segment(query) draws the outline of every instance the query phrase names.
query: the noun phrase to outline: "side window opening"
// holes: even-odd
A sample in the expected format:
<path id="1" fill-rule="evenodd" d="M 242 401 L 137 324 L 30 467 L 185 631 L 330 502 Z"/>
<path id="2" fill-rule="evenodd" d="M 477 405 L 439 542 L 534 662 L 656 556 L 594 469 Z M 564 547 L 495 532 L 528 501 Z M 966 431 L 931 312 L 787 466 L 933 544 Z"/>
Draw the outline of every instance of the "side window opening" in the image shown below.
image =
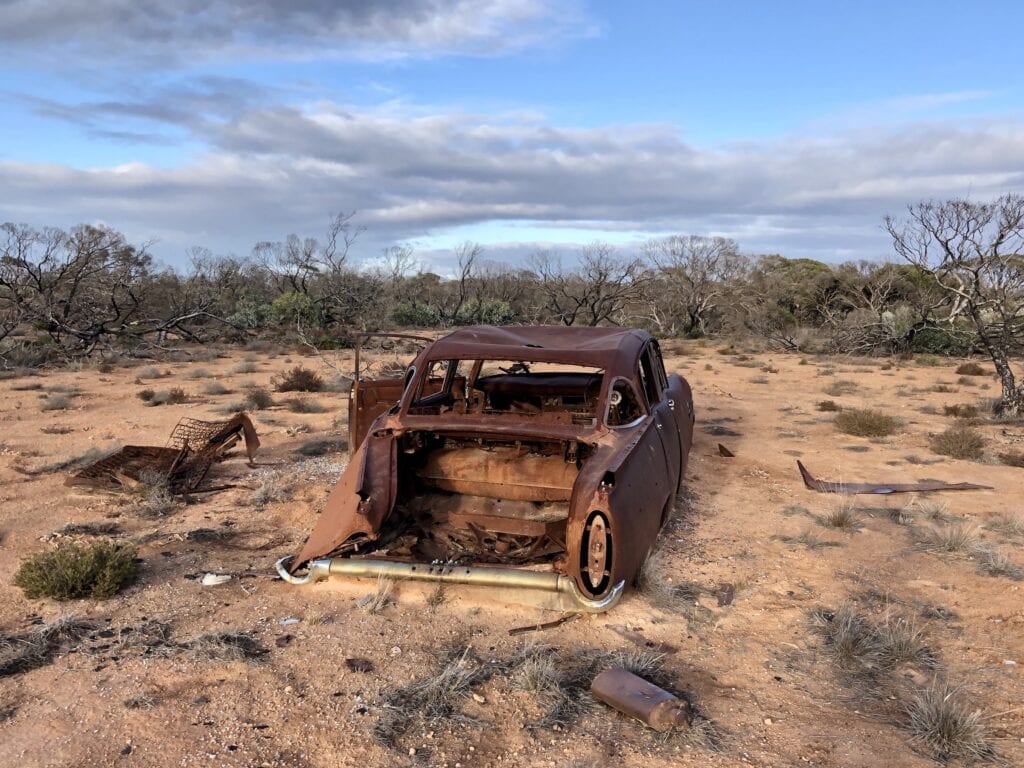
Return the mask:
<path id="1" fill-rule="evenodd" d="M 608 410 L 606 422 L 609 427 L 620 427 L 629 425 L 646 415 L 645 411 L 632 384 L 626 379 L 620 378 L 615 381 L 609 393 L 608 404 Z"/>
<path id="2" fill-rule="evenodd" d="M 640 357 L 639 368 L 639 374 L 641 383 L 648 402 L 652 406 L 661 400 L 663 387 L 660 380 L 655 362 L 652 345 L 648 345 Z"/>

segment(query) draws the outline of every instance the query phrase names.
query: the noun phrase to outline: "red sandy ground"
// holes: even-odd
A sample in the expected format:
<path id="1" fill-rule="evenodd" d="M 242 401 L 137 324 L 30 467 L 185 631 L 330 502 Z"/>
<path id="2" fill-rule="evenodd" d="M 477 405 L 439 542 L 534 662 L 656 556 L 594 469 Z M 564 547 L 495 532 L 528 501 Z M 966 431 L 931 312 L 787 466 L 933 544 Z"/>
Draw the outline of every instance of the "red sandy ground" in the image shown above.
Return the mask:
<path id="1" fill-rule="evenodd" d="M 910 528 L 892 523 L 885 511 L 908 503 L 909 497 L 856 497 L 863 527 L 851 535 L 820 527 L 812 517 L 842 502 L 804 489 L 795 468 L 798 456 L 822 479 L 912 481 L 923 477 L 990 484 L 994 491 L 936 494 L 962 523 L 980 527 L 996 512 L 1021 512 L 1024 471 L 990 462 L 909 463 L 908 458 L 932 459 L 927 438 L 954 420 L 926 411 L 995 394 L 991 376 L 958 383 L 952 363 L 930 368 L 905 362 L 883 371 L 882 361 L 722 355 L 712 345 L 670 343 L 667 358 L 694 386 L 699 421 L 688 479 L 691 510 L 664 534 L 672 578 L 707 586 L 690 620 L 660 611 L 632 593 L 612 613 L 577 620 L 534 637 L 561 650 L 634 648 L 608 625 L 617 624 L 680 648 L 663 662 L 724 734 L 722 752 L 660 738 L 607 711 L 595 713 L 567 731 L 524 729 L 542 709 L 502 675 L 477 688 L 484 702 L 467 699 L 460 709 L 480 722 L 412 730 L 397 752 L 374 743 L 369 732 L 380 711 L 380 692 L 434 669 L 441 644 L 467 643 L 481 659 L 508 657 L 522 643 L 506 630 L 551 618 L 532 609 L 500 605 L 454 587 L 436 610 L 426 605 L 427 590 L 401 584 L 395 605 L 371 616 L 355 604 L 376 585 L 330 583 L 302 589 L 272 580 L 272 563 L 303 540 L 346 455 L 338 452 L 302 465 L 295 449 L 308 439 L 347 436 L 344 394 L 311 394 L 330 411 L 297 415 L 279 406 L 253 414 L 263 445 L 255 471 L 235 457 L 215 468 L 212 480 L 246 486 L 208 495 L 161 520 L 138 519 L 129 500 L 66 488 L 63 473 L 24 473 L 108 442 L 161 445 L 180 416 L 210 417 L 240 395 L 201 396 L 205 381 L 268 386 L 273 375 L 299 362 L 316 368 L 316 358 L 257 357 L 255 373 L 229 373 L 246 353 L 205 362 L 156 364 L 176 377 L 135 384 L 138 368 L 68 370 L 0 382 L 0 633 L 15 636 L 69 612 L 115 632 L 153 618 L 169 623 L 175 640 L 213 631 L 247 631 L 271 651 L 262 664 L 126 655 L 114 659 L 105 639 L 85 640 L 47 666 L 0 681 L 0 766 L 492 766 L 815 765 L 824 766 L 935 765 L 900 727 L 900 701 L 867 697 L 839 673 L 806 618 L 813 607 L 833 608 L 854 595 L 875 594 L 864 610 L 917 617 L 951 680 L 985 711 L 998 753 L 1009 764 L 1024 765 L 1024 596 L 1019 582 L 977 574 L 973 560 L 914 552 Z M 149 535 L 138 551 L 143 563 L 138 583 L 103 602 L 28 601 L 10 581 L 22 557 L 50 546 L 40 539 L 63 524 L 111 520 L 121 523 L 124 539 Z M 815 404 L 827 398 L 847 407 L 876 407 L 905 420 L 895 436 L 874 441 L 840 434 Z M 292 498 L 253 510 L 250 490 L 266 472 L 280 472 L 295 485 Z M 188 404 L 145 407 L 136 392 L 180 385 L 192 396 Z M 62 383 L 81 389 L 69 411 L 41 411 L 40 394 Z M 808 529 L 840 545 L 815 551 L 774 538 Z M 227 526 L 235 535 L 221 544 L 186 541 L 189 530 Z M 990 454 L 1013 448 L 1001 425 L 985 424 Z M 712 589 L 723 581 L 736 585 L 735 602 L 719 608 Z M 203 587 L 193 578 L 210 571 L 235 575 L 222 587 Z M 833 397 L 822 390 L 837 378 L 857 383 L 855 394 Z M 350 672 L 343 660 L 358 656 L 373 661 L 375 672 Z M 908 668 L 891 673 L 907 685 L 929 682 Z M 997 543 L 1022 566 L 1021 539 Z M 920 618 L 929 606 L 948 610 L 949 620 Z M 124 701 L 147 696 L 149 708 L 128 708 Z M 718 441 L 737 454 L 732 460 L 717 456 Z M 710 436 L 715 424 L 738 434 Z M 955 392 L 931 392 L 937 383 L 949 384 Z M 54 425 L 71 428 L 66 434 L 45 434 Z M 14 388 L 39 381 L 41 391 Z M 284 616 L 302 620 L 282 627 Z"/>

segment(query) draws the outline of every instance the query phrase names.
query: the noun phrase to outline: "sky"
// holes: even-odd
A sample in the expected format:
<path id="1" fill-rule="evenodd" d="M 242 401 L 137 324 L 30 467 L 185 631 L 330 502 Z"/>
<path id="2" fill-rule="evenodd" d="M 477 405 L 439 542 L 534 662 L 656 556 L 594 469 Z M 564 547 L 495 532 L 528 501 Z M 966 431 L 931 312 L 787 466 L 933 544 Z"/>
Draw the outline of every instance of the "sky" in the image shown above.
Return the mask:
<path id="1" fill-rule="evenodd" d="M 566 253 L 599 240 L 631 253 L 648 239 L 674 233 L 733 237 L 745 252 L 835 260 L 892 258 L 882 219 L 921 199 L 967 196 L 979 200 L 1024 190 L 1024 84 L 1018 54 L 1024 3 L 988 1 L 812 2 L 622 0 L 179 0 L 0 0 L 0 220 L 59 227 L 98 222 L 118 229 L 169 265 L 181 266 L 191 245 L 243 256 L 258 242 L 324 234 L 333 214 L 347 212 L 363 230 L 352 259 L 372 260 L 391 244 L 411 245 L 425 262 L 443 272 L 452 248 L 469 239 L 482 244 L 490 258 L 516 263 L 538 248 Z"/>

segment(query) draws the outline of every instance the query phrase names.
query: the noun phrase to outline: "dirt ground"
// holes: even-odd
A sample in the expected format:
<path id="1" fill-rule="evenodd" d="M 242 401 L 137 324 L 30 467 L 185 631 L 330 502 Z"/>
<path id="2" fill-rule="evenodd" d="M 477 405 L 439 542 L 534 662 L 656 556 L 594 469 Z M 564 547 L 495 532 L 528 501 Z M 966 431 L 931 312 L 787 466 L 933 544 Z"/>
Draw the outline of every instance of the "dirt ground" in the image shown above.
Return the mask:
<path id="1" fill-rule="evenodd" d="M 673 646 L 661 661 L 714 727 L 717 739 L 664 738 L 606 710 L 594 711 L 566 728 L 532 728 L 542 708 L 507 675 L 497 674 L 456 705 L 456 715 L 436 726 L 414 727 L 390 748 L 373 740 L 385 692 L 437 669 L 446 647 L 465 648 L 479 661 L 510 658 L 524 641 L 507 630 L 553 617 L 528 608 L 496 604 L 467 590 L 449 588 L 436 606 L 428 590 L 399 584 L 393 604 L 373 615 L 357 604 L 376 584 L 331 582 L 300 589 L 273 579 L 273 562 L 302 542 L 348 453 L 306 457 L 296 451 L 309 440 L 347 437 L 346 394 L 312 393 L 324 413 L 294 413 L 281 404 L 251 413 L 262 441 L 256 469 L 236 455 L 213 469 L 209 482 L 237 487 L 205 495 L 159 519 L 140 518 L 135 500 L 64 487 L 65 472 L 45 468 L 109 443 L 162 445 L 180 417 L 216 418 L 252 384 L 269 387 L 273 376 L 298 363 L 317 368 L 317 358 L 232 352 L 221 358 L 153 364 L 172 375 L 139 383 L 141 367 L 81 368 L 0 381 L 0 635 L 22 635 L 71 612 L 94 628 L 43 666 L 0 679 L 0 766 L 602 766 L 705 765 L 923 766 L 936 764 L 904 728 L 901 692 L 931 682 L 916 668 L 889 669 L 889 680 L 864 686 L 837 667 L 808 615 L 852 601 L 879 622 L 898 615 L 920 625 L 946 679 L 983 712 L 998 756 L 1009 765 L 1024 765 L 1024 582 L 980 574 L 973 557 L 920 552 L 914 535 L 926 528 L 965 524 L 1024 567 L 1024 542 L 983 528 L 992 514 L 1024 511 L 1024 470 L 989 461 L 952 460 L 931 453 L 927 439 L 954 422 L 941 408 L 996 395 L 993 376 L 958 378 L 953 360 L 932 367 L 915 362 L 722 353 L 720 343 L 667 342 L 667 365 L 687 376 L 694 388 L 698 421 L 687 481 L 689 493 L 663 538 L 671 580 L 694 585 L 694 600 L 683 612 L 663 611 L 632 592 L 613 611 L 526 636 L 569 654 L 580 649 L 637 649 L 620 630 Z M 54 545 L 46 535 L 68 523 L 115 522 L 118 540 L 139 542 L 140 578 L 124 592 L 103 602 L 27 600 L 11 580 L 23 557 Z M 928 494 L 949 506 L 947 516 L 901 524 L 889 515 L 914 500 L 907 495 L 854 497 L 858 528 L 849 532 L 824 527 L 816 519 L 844 502 L 803 488 L 796 466 L 799 457 L 820 479 L 905 482 L 926 478 L 987 484 L 996 490 Z M 246 632 L 269 652 L 256 661 L 202 659 L 186 652 L 147 652 L 117 639 L 153 620 L 166 623 L 176 642 L 211 632 Z M 896 435 L 874 440 L 841 434 L 816 403 L 829 399 L 844 407 L 876 407 L 904 421 Z M 1024 447 L 1010 444 L 1024 427 L 986 423 L 987 454 Z M 136 393 L 178 386 L 187 391 L 189 403 L 146 407 Z M 257 509 L 253 491 L 268 480 L 292 492 Z M 68 410 L 41 410 L 44 394 L 71 389 Z M 734 585 L 733 603 L 720 607 L 715 595 L 722 583 Z M 199 392 L 213 380 L 235 391 L 214 397 Z M 206 572 L 233 576 L 222 586 L 201 586 Z M 348 669 L 351 658 L 370 660 L 372 672 Z M 203 541 L 188 533 L 203 528 L 215 531 Z M 736 454 L 719 457 L 718 442 Z"/>

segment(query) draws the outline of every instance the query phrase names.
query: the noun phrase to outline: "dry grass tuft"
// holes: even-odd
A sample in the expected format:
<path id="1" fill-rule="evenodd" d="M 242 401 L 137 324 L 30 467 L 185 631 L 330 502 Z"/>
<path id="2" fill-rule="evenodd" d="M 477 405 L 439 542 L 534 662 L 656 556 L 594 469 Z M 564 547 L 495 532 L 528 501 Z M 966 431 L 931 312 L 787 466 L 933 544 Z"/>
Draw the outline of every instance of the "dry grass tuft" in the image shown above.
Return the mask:
<path id="1" fill-rule="evenodd" d="M 925 668 L 935 668 L 938 664 L 938 660 L 927 644 L 925 631 L 913 621 L 902 617 L 887 616 L 885 622 L 875 627 L 880 649 L 880 659 L 883 666 L 893 667 L 907 662 Z"/>
<path id="2" fill-rule="evenodd" d="M 807 528 L 795 536 L 783 535 L 772 537 L 787 544 L 796 544 L 804 546 L 811 550 L 816 551 L 829 547 L 837 547 L 844 546 L 840 543 L 820 539 L 811 529 Z"/>
<path id="3" fill-rule="evenodd" d="M 899 421 L 893 417 L 875 410 L 865 409 L 853 409 L 840 412 L 835 418 L 834 423 L 838 430 L 847 434 L 863 437 L 882 437 L 890 435 L 896 432 L 899 426 Z"/>
<path id="4" fill-rule="evenodd" d="M 157 519 L 165 517 L 180 508 L 181 504 L 179 500 L 174 497 L 167 486 L 165 477 L 160 476 L 151 484 L 140 486 L 140 497 L 134 508 L 135 515 L 143 519 Z"/>
<path id="5" fill-rule="evenodd" d="M 253 362 L 247 362 L 243 361 L 235 365 L 231 368 L 231 373 L 236 374 L 240 374 L 253 373 L 258 371 L 258 366 Z"/>
<path id="6" fill-rule="evenodd" d="M 817 402 L 817 411 L 828 412 L 837 412 L 842 410 L 841 406 L 831 400 L 825 400 Z"/>
<path id="7" fill-rule="evenodd" d="M 917 692 L 906 706 L 907 727 L 915 741 L 927 748 L 938 759 L 943 761 L 959 758 L 968 761 L 989 759 L 995 755 L 985 727 L 981 710 L 964 701 L 961 690 L 942 683 L 934 683 L 929 687 Z"/>
<path id="8" fill-rule="evenodd" d="M 822 634 L 835 662 L 844 669 L 872 669 L 878 666 L 882 658 L 882 649 L 875 627 L 853 605 L 845 604 L 833 612 L 820 609 L 813 611 L 811 615 L 812 626 Z"/>
<path id="9" fill-rule="evenodd" d="M 77 640 L 85 634 L 91 627 L 72 616 L 65 616 L 26 635 L 12 636 L 0 636 L 0 678 L 22 673 L 46 665 L 61 649 L 65 643 Z"/>
<path id="10" fill-rule="evenodd" d="M 44 465 L 38 469 L 36 473 L 46 473 L 80 469 L 104 458 L 119 450 L 119 446 L 114 445 L 103 448 L 94 446 L 78 454 L 73 455 L 65 459 Z"/>
<path id="11" fill-rule="evenodd" d="M 295 451 L 304 456 L 317 456 L 344 451 L 348 449 L 348 441 L 344 438 L 339 438 L 335 439 L 316 439 L 304 442 Z"/>
<path id="12" fill-rule="evenodd" d="M 967 362 L 958 366 L 955 372 L 960 375 L 967 376 L 985 376 L 989 374 L 989 371 L 979 364 L 974 362 Z"/>
<path id="13" fill-rule="evenodd" d="M 997 454 L 997 457 L 1002 464 L 1008 466 L 1020 468 L 1024 468 L 1024 452 L 1014 451 L 1008 451 Z"/>
<path id="14" fill-rule="evenodd" d="M 293 397 L 285 400 L 284 404 L 287 410 L 296 413 L 323 413 L 330 410 L 322 404 L 312 399 L 299 397 Z"/>
<path id="15" fill-rule="evenodd" d="M 976 460 L 981 458 L 987 441 L 976 429 L 962 425 L 950 427 L 945 432 L 931 436 L 930 443 L 931 450 L 937 454 L 959 459 L 971 459 Z"/>
<path id="16" fill-rule="evenodd" d="M 862 527 L 860 516 L 855 507 L 848 501 L 844 500 L 836 507 L 816 517 L 817 522 L 824 527 L 835 529 L 848 533 L 852 533 Z"/>
<path id="17" fill-rule="evenodd" d="M 688 614 L 692 612 L 695 602 L 701 591 L 700 586 L 689 582 L 672 583 L 673 570 L 669 565 L 667 556 L 664 550 L 654 550 L 649 555 L 641 567 L 636 580 L 637 591 L 653 606 L 667 612 Z"/>
<path id="18" fill-rule="evenodd" d="M 493 663 L 479 663 L 469 654 L 470 648 L 466 647 L 451 653 L 442 654 L 442 667 L 432 674 L 425 675 L 404 686 L 385 691 L 383 714 L 373 728 L 374 739 L 379 743 L 394 748 L 398 738 L 408 732 L 417 721 L 427 726 L 470 720 L 466 716 L 458 713 L 457 708 L 470 694 L 472 687 L 488 680 L 505 665 Z"/>
<path id="19" fill-rule="evenodd" d="M 956 404 L 954 405 L 947 405 L 943 407 L 943 411 L 944 415 L 967 419 L 979 417 L 980 409 L 976 405 L 970 404 Z"/>
<path id="20" fill-rule="evenodd" d="M 232 393 L 230 389 L 218 381 L 207 381 L 200 389 L 201 394 L 212 396 L 222 395 Z"/>
<path id="21" fill-rule="evenodd" d="M 43 411 L 67 410 L 72 407 L 72 402 L 69 396 L 62 394 L 49 394 L 41 401 L 40 409 Z"/>
<path id="22" fill-rule="evenodd" d="M 181 388 L 172 388 L 168 390 L 162 390 L 154 392 L 151 397 L 147 400 L 147 404 L 151 406 L 168 405 L 182 404 L 188 402 L 188 394 Z"/>
<path id="23" fill-rule="evenodd" d="M 375 592 L 360 599 L 358 603 L 368 614 L 375 615 L 380 613 L 388 606 L 394 603 L 394 580 L 382 576 L 378 578 L 377 588 Z"/>
<path id="24" fill-rule="evenodd" d="M 1024 580 L 1024 569 L 1014 563 L 1003 553 L 990 546 L 982 546 L 976 551 L 977 561 L 977 571 L 983 575 L 995 577 L 1004 577 L 1016 581 Z"/>
<path id="25" fill-rule="evenodd" d="M 291 488 L 284 482 L 278 473 L 268 473 L 263 475 L 250 497 L 251 504 L 257 509 L 263 509 L 267 504 L 287 500 L 291 494 Z"/>
<path id="26" fill-rule="evenodd" d="M 62 601 L 83 598 L 102 599 L 110 597 L 135 581 L 138 569 L 135 559 L 136 551 L 133 547 L 104 542 L 97 542 L 87 546 L 71 543 L 62 544 L 54 550 L 33 555 L 22 562 L 14 578 L 14 584 L 22 589 L 28 599 L 46 597 Z"/>
<path id="27" fill-rule="evenodd" d="M 155 366 L 148 366 L 139 369 L 136 373 L 136 379 L 140 381 L 143 380 L 149 380 L 161 378 L 164 374 Z"/>
<path id="28" fill-rule="evenodd" d="M 925 632 L 910 619 L 888 615 L 883 623 L 877 623 L 851 603 L 845 603 L 836 610 L 815 609 L 811 614 L 811 626 L 822 634 L 835 663 L 842 668 L 869 677 L 903 664 L 912 664 L 925 669 L 935 668 L 938 664 L 937 658 L 925 641 Z"/>
<path id="29" fill-rule="evenodd" d="M 272 407 L 275 403 L 273 397 L 266 389 L 257 387 L 247 390 L 244 403 L 246 408 L 250 410 L 261 410 Z"/>
<path id="30" fill-rule="evenodd" d="M 971 525 L 957 525 L 938 528 L 925 528 L 917 534 L 918 540 L 916 548 L 921 551 L 942 554 L 970 555 L 978 552 L 980 543 L 976 530 Z"/>
<path id="31" fill-rule="evenodd" d="M 446 591 L 444 583 L 438 583 L 430 593 L 429 592 L 426 598 L 426 604 L 431 611 L 437 610 L 446 600 Z"/>
<path id="32" fill-rule="evenodd" d="M 859 389 L 859 385 L 856 382 L 848 380 L 837 380 L 830 383 L 823 391 L 827 394 L 833 396 L 842 396 L 856 393 Z"/>
<path id="33" fill-rule="evenodd" d="M 290 392 L 294 391 L 307 392 L 318 392 L 324 389 L 324 379 L 313 370 L 300 366 L 296 366 L 284 374 L 275 378 L 274 383 L 277 392 Z"/>
<path id="34" fill-rule="evenodd" d="M 269 651 L 247 634 L 239 632 L 214 632 L 200 635 L 180 646 L 184 650 L 193 658 L 197 660 L 207 660 L 227 662 L 234 661 L 242 661 L 253 662 L 261 661 Z"/>
<path id="35" fill-rule="evenodd" d="M 940 524 L 945 524 L 950 522 L 955 519 L 950 513 L 949 507 L 947 503 L 938 499 L 920 498 L 916 498 L 909 502 L 905 508 L 908 515 Z"/>
<path id="36" fill-rule="evenodd" d="M 1024 536 L 1024 518 L 1015 513 L 1003 513 L 996 514 L 988 518 L 983 525 L 984 529 L 1004 536 L 1014 538 Z"/>
<path id="37" fill-rule="evenodd" d="M 52 532 L 48 538 L 54 538 L 64 536 L 112 536 L 121 533 L 121 529 L 118 523 L 110 522 L 102 522 L 78 523 L 70 522 Z"/>

